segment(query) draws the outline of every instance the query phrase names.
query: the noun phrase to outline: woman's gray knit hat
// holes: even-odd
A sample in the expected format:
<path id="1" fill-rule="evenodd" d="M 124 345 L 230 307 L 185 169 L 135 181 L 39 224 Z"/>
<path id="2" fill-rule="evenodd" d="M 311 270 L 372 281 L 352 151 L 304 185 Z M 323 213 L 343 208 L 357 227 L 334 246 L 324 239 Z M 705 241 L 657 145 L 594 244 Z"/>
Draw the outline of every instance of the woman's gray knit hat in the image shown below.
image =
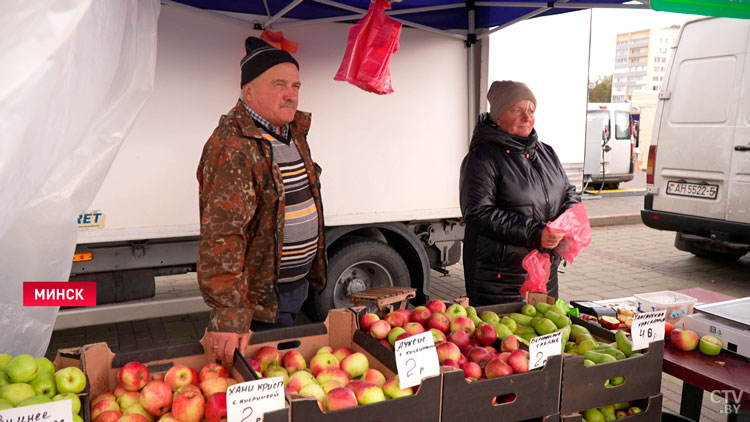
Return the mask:
<path id="1" fill-rule="evenodd" d="M 525 83 L 513 81 L 505 80 L 503 81 L 497 81 L 493 82 L 487 94 L 487 98 L 490 104 L 490 113 L 493 121 L 497 121 L 498 118 L 513 105 L 520 101 L 525 100 L 532 101 L 536 107 L 536 99 L 533 93 Z"/>

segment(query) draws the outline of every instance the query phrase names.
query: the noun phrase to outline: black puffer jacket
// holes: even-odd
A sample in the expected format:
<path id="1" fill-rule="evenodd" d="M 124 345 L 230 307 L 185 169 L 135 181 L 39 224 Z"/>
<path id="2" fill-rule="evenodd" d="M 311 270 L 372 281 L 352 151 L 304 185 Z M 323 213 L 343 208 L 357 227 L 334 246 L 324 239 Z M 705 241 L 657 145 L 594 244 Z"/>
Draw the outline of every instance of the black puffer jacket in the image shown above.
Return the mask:
<path id="1" fill-rule="evenodd" d="M 531 250 L 541 248 L 541 233 L 546 223 L 555 219 L 563 212 L 581 200 L 568 180 L 557 156 L 551 147 L 538 141 L 535 129 L 526 139 L 510 135 L 498 128 L 488 114 L 483 114 L 475 127 L 469 151 L 462 163 L 460 179 L 460 201 L 462 213 L 466 223 L 463 258 L 467 294 L 472 305 L 483 305 L 521 301 L 519 291 L 526 273 L 521 264 L 523 259 Z M 561 259 L 553 253 L 551 277 L 547 285 L 549 295 L 557 296 L 557 267 Z"/>

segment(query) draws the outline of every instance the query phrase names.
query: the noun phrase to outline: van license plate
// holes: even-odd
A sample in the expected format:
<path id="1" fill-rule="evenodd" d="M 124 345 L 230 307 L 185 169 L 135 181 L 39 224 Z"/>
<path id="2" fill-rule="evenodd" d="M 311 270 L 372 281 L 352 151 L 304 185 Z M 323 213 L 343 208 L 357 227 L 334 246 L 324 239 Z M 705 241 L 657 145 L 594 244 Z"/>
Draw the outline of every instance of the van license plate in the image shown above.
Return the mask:
<path id="1" fill-rule="evenodd" d="M 718 194 L 718 185 L 704 184 L 691 183 L 672 181 L 668 181 L 666 193 L 672 195 L 684 196 L 701 198 L 712 199 L 716 199 Z"/>

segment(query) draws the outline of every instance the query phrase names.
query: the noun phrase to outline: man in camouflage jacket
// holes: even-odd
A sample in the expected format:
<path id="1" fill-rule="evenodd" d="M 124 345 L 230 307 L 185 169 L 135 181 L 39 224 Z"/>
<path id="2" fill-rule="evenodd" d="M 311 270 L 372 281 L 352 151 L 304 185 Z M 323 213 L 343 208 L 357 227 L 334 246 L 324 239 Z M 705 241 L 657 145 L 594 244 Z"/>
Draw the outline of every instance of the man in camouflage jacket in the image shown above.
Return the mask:
<path id="1" fill-rule="evenodd" d="M 246 41 L 247 54 L 242 62 L 242 97 L 234 108 L 220 118 L 219 124 L 205 145 L 198 168 L 200 219 L 201 224 L 197 266 L 198 282 L 205 301 L 212 309 L 208 326 L 207 345 L 212 346 L 217 357 L 226 363 L 231 363 L 234 347 L 245 348 L 248 344 L 253 320 L 275 324 L 284 296 L 278 289 L 286 216 L 285 186 L 280 168 L 274 155 L 276 138 L 284 141 L 287 148 L 295 147 L 303 164 L 312 198 L 307 200 L 314 221 L 307 223 L 317 227 L 317 236 L 312 236 L 306 251 L 308 273 L 301 275 L 319 292 L 326 284 L 326 259 L 323 214 L 320 192 L 319 169 L 312 159 L 306 139 L 311 119 L 310 114 L 297 111 L 299 83 L 298 64 L 289 53 L 274 48 L 251 36 Z M 300 163 L 296 175 L 303 173 Z M 306 296 L 306 282 L 301 288 Z"/>

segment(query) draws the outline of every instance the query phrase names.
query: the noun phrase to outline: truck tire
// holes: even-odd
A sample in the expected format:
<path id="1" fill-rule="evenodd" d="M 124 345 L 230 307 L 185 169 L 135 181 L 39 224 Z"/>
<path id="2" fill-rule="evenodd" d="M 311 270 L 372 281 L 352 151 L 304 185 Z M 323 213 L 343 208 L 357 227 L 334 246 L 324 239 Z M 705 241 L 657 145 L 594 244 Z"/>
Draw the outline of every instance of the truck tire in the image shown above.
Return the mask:
<path id="1" fill-rule="evenodd" d="M 354 304 L 348 299 L 347 295 L 380 286 L 411 286 L 408 268 L 404 261 L 394 248 L 384 243 L 369 239 L 365 240 L 357 239 L 330 253 L 327 274 L 327 284 L 323 291 L 318 294 L 313 294 L 312 301 L 312 318 L 321 321 L 325 319 L 330 309 L 350 307 Z"/>

